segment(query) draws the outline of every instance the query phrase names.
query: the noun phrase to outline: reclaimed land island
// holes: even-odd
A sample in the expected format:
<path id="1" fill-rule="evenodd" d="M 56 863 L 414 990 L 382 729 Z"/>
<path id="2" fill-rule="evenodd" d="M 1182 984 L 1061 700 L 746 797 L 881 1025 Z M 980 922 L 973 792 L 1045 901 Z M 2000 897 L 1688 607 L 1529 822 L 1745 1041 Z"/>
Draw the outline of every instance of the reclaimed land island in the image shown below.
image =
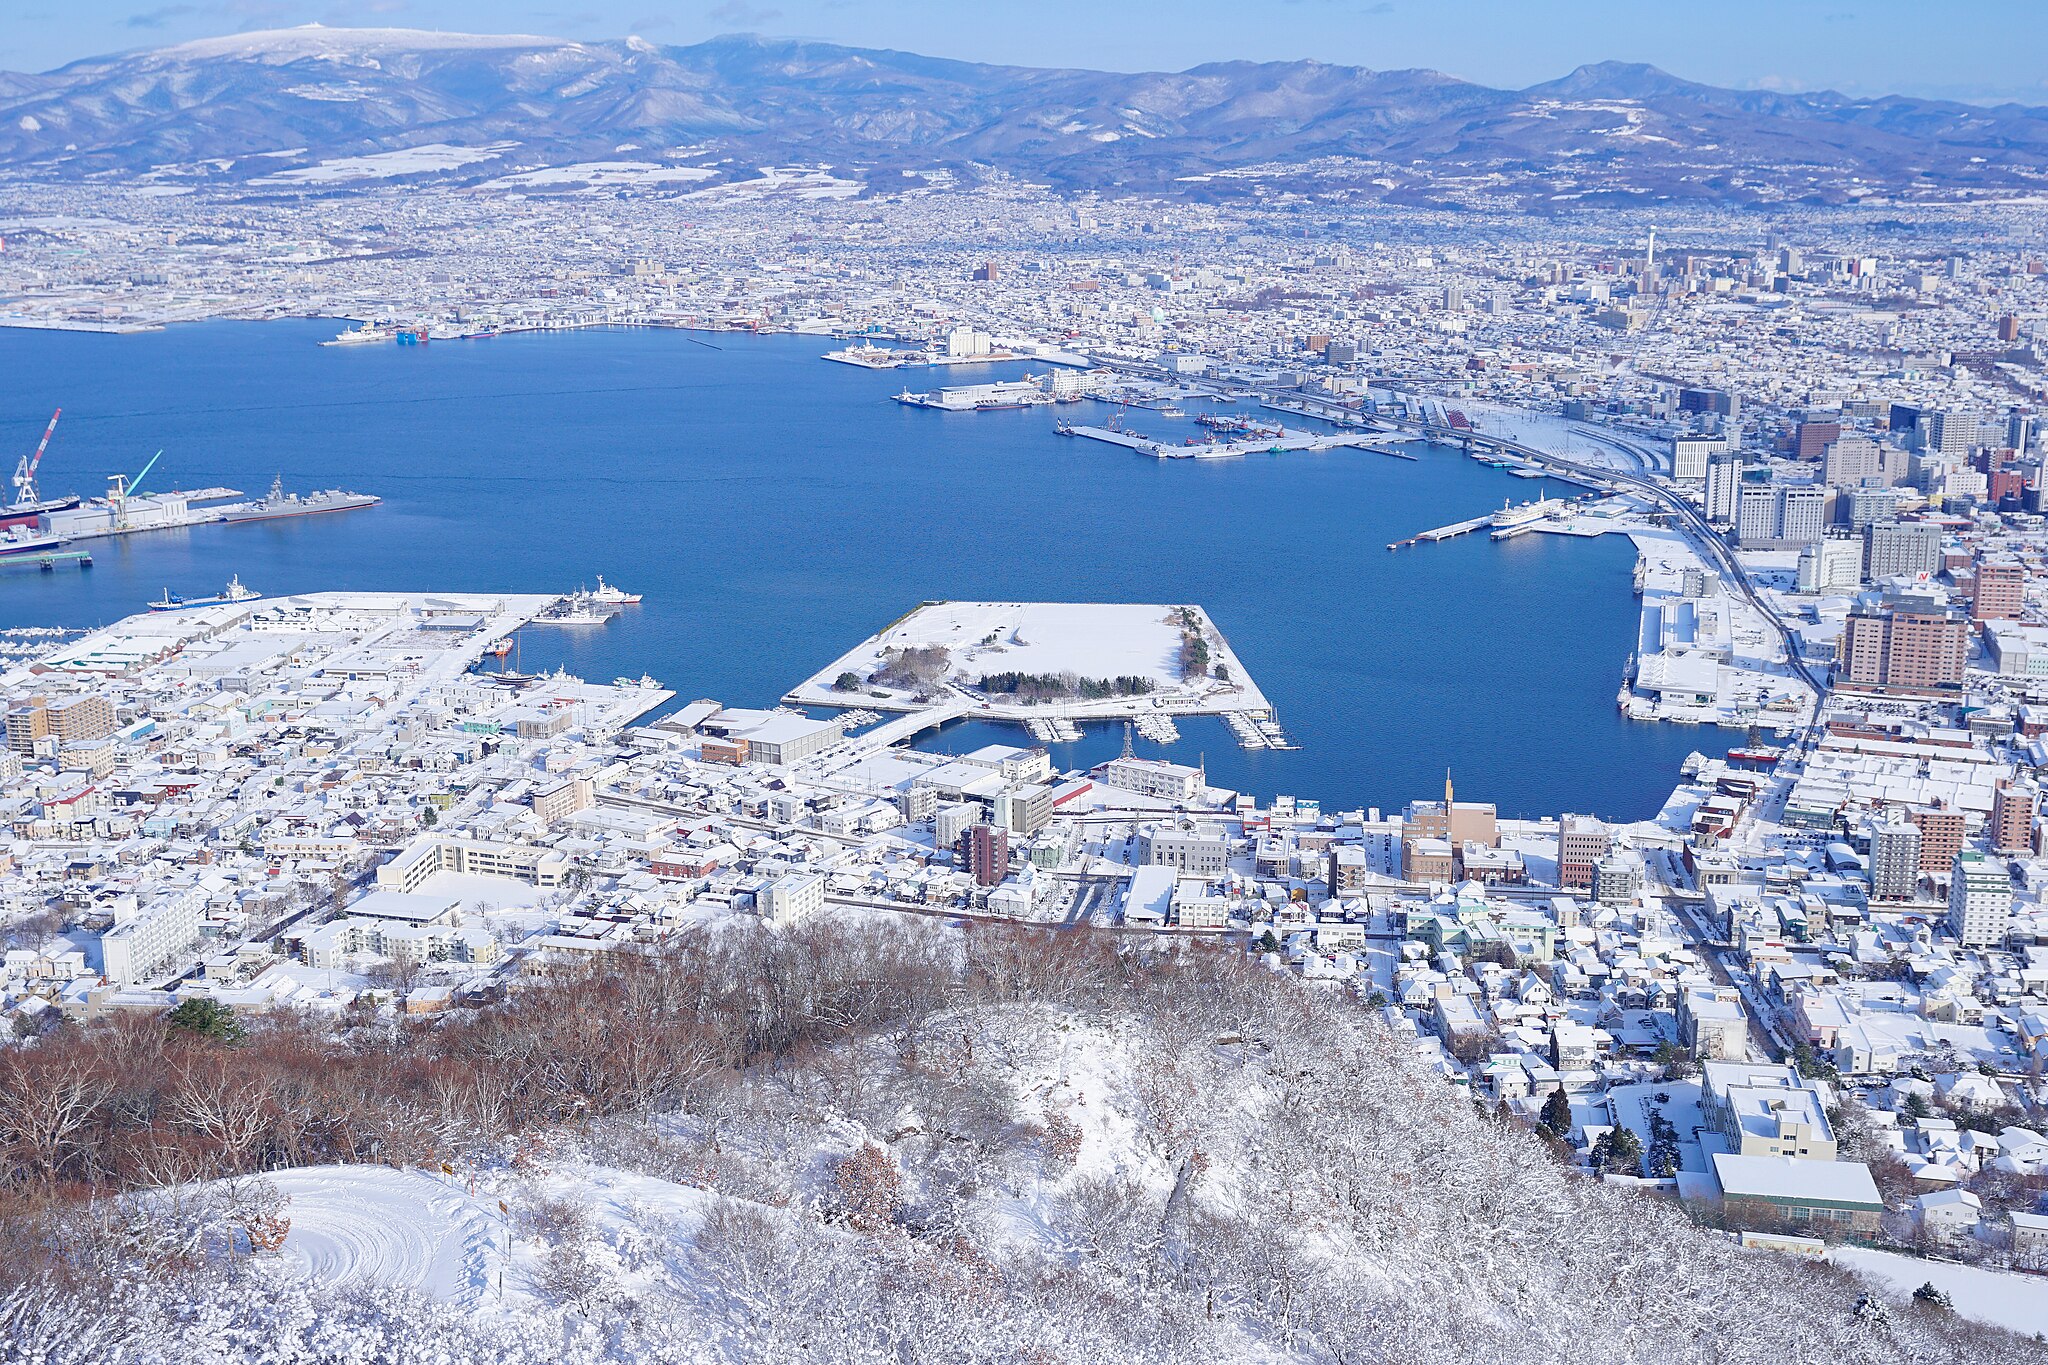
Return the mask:
<path id="1" fill-rule="evenodd" d="M 1042 740 L 1071 738 L 1082 722 L 1128 720 L 1149 736 L 1171 738 L 1174 716 L 1222 715 L 1245 747 L 1288 747 L 1265 697 L 1205 610 L 1195 605 L 1071 603 L 927 602 L 853 648 L 783 696 L 786 704 L 905 714 L 890 726 L 892 740 L 963 717 L 1020 723 Z"/>

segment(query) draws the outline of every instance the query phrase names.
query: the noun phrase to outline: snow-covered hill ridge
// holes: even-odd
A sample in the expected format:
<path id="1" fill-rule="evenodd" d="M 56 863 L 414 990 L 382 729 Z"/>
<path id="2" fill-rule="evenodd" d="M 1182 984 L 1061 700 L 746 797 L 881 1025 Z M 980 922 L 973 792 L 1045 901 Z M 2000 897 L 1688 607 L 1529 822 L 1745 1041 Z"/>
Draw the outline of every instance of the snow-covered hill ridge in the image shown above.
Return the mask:
<path id="1" fill-rule="evenodd" d="M 521 34 L 476 34 L 389 27 L 369 28 L 333 27 L 315 23 L 290 28 L 248 31 L 194 40 L 147 51 L 149 55 L 166 62 L 228 58 L 271 61 L 344 58 L 405 52 L 548 48 L 581 46 L 564 39 Z"/>
<path id="2" fill-rule="evenodd" d="M 6 1231 L 19 1251 L 0 1276 L 0 1357 L 60 1365 L 108 1360 L 294 1363 L 331 1360 L 1017 1362 L 1346 1361 L 1769 1362 L 1835 1359 L 2039 1361 L 2040 1348 L 1933 1311 L 1870 1308 L 1866 1288 L 1839 1272 L 1742 1249 L 1663 1204 L 1575 1176 L 1526 1130 L 1477 1110 L 1356 1005 L 1203 948 L 1156 953 L 1102 939 L 894 924 L 787 936 L 742 929 L 663 965 L 541 983 L 503 1005 L 437 1026 L 361 1025 L 338 1053 L 301 1034 L 168 1052 L 159 1128 L 227 1135 L 161 1148 L 148 1170 L 232 1152 L 245 1174 L 63 1205 L 14 1206 Z M 286 1151 L 365 1150 L 369 1134 L 332 1133 L 286 1081 L 266 1089 L 281 1056 L 345 1073 L 378 1149 L 407 1166 L 294 1165 Z M 145 1093 L 153 1046 L 134 1023 L 94 1056 L 123 1074 L 120 1123 Z M 276 1251 L 250 1249 L 256 1207 L 291 1220 Z"/>

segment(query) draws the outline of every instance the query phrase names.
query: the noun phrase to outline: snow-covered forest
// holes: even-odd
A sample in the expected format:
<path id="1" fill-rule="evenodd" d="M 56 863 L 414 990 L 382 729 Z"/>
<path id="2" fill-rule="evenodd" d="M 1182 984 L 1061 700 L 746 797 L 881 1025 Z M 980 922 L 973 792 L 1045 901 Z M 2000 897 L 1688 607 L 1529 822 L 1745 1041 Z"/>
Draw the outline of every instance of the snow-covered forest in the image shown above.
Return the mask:
<path id="1" fill-rule="evenodd" d="M 744 929 L 695 937 L 657 958 L 540 980 L 500 1001 L 430 1021 L 363 1013 L 342 1021 L 129 1017 L 60 1030 L 0 1054 L 6 1256 L 0 1258 L 0 1359 L 27 1362 L 694 1362 L 1608 1361 L 2048 1360 L 2048 1349 L 1924 1305 L 1879 1298 L 1845 1271 L 1737 1246 L 1665 1204 L 1572 1174 L 1534 1134 L 1487 1113 L 1414 1064 L 1362 1008 L 1213 948 L 1152 949 L 1104 934 L 823 921 L 792 933 Z"/>

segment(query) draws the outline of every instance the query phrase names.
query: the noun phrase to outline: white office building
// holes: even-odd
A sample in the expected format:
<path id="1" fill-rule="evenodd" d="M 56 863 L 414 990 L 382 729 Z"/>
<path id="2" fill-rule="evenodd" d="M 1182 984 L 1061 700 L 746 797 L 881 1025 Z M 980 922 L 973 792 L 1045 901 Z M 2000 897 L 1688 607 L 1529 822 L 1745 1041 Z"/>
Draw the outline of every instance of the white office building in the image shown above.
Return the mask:
<path id="1" fill-rule="evenodd" d="M 1852 592 L 1860 585 L 1863 555 L 1862 541 L 1854 539 L 1828 538 L 1811 543 L 1801 552 L 1798 567 L 1798 591 L 1810 594 Z"/>

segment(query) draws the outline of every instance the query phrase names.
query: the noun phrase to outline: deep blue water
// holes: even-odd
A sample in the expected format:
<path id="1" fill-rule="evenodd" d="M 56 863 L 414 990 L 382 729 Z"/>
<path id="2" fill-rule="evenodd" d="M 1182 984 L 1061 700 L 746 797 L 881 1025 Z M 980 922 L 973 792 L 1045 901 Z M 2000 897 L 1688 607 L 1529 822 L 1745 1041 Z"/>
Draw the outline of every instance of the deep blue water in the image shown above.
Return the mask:
<path id="1" fill-rule="evenodd" d="M 1199 601 L 1229 637 L 1302 750 L 1245 754 L 1218 721 L 1184 723 L 1175 758 L 1205 757 L 1213 780 L 1267 796 L 1280 790 L 1344 808 L 1434 796 L 1450 767 L 1463 798 L 1495 800 L 1506 815 L 1588 810 L 1623 819 L 1652 814 L 1672 788 L 1683 755 L 1727 736 L 1621 720 L 1613 698 L 1638 622 L 1628 542 L 1531 536 L 1498 545 L 1479 535 L 1390 555 L 1387 542 L 1552 488 L 1425 446 L 1417 463 L 1359 450 L 1170 464 L 1055 433 L 1052 409 L 949 415 L 886 402 L 905 377 L 822 362 L 820 339 L 619 331 L 535 335 L 422 347 L 316 347 L 339 323 L 206 323 L 127 337 L 0 330 L 0 462 L 32 447 L 54 406 L 66 411 L 41 478 L 45 493 L 94 492 L 164 448 L 151 487 L 347 487 L 384 496 L 373 511 L 237 527 L 211 526 L 90 543 L 94 569 L 0 573 L 0 624 L 98 625 L 137 611 L 166 586 L 189 596 L 217 591 L 232 572 L 267 594 L 334 589 L 563 591 L 603 575 L 649 598 L 602 630 L 524 633 L 520 663 L 602 679 L 649 672 L 684 695 L 762 706 L 921 599 Z M 1082 766 L 1116 751 L 1122 731 L 1104 728 L 1055 757 Z M 963 724 L 923 742 L 959 749 L 987 727 Z M 1165 436 L 1194 428 L 1136 412 L 1130 425 Z M 1015 366 L 956 372 L 942 382 L 972 382 L 1018 372 Z"/>

